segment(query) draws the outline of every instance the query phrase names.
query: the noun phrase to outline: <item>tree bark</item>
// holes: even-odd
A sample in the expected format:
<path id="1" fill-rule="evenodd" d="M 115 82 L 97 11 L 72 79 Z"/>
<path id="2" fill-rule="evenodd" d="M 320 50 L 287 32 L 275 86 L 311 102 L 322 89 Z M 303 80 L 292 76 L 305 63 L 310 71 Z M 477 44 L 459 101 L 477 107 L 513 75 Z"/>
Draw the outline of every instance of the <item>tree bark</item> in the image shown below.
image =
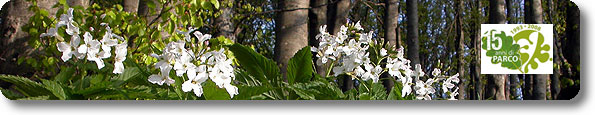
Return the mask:
<path id="1" fill-rule="evenodd" d="M 394 50 L 399 46 L 397 46 L 397 42 L 398 14 L 399 14 L 398 7 L 399 1 L 397 0 L 386 0 L 384 1 L 385 5 L 384 26 L 385 32 L 384 36 L 385 40 L 385 45 L 388 45 L 388 48 Z M 386 89 L 387 93 L 390 93 L 394 85 L 393 78 L 386 73 L 385 73 L 380 76 L 381 79 L 386 79 L 381 81 Z M 386 62 L 386 59 L 382 61 Z"/>
<path id="2" fill-rule="evenodd" d="M 131 13 L 137 13 L 139 6 L 139 0 L 123 0 L 123 6 L 122 4 L 124 11 Z"/>
<path id="3" fill-rule="evenodd" d="M 319 29 L 322 25 L 327 25 L 327 7 L 325 6 L 321 6 L 326 4 L 329 2 L 326 0 L 311 0 L 310 2 L 310 6 L 313 7 L 309 12 L 309 25 L 308 23 L 309 29 L 308 27 L 309 35 L 309 45 L 311 46 L 318 47 L 319 42 L 316 38 L 315 39 L 316 35 L 320 34 Z M 322 65 L 316 65 L 316 70 L 318 75 L 325 77 L 327 67 Z M 311 57 L 315 60 L 317 59 L 316 54 Z"/>
<path id="4" fill-rule="evenodd" d="M 220 2 L 222 4 L 219 10 L 220 14 L 219 16 L 215 18 L 215 25 L 217 29 L 217 31 L 214 37 L 223 36 L 235 42 L 236 42 L 236 39 L 234 33 L 234 26 L 232 22 L 233 14 L 234 14 L 232 8 L 234 7 L 228 5 L 234 3 L 234 0 L 225 0 Z"/>
<path id="5" fill-rule="evenodd" d="M 505 80 L 508 76 L 504 74 L 494 74 L 496 75 L 487 76 L 492 78 L 488 79 L 492 81 L 488 82 L 489 83 L 494 83 L 490 85 L 489 86 L 491 91 L 492 92 L 488 93 L 489 97 L 494 97 L 494 99 L 499 100 L 506 100 L 505 91 Z M 489 22 L 492 24 L 505 24 L 506 22 L 505 7 L 505 1 L 503 0 L 490 0 L 489 15 Z"/>
<path id="6" fill-rule="evenodd" d="M 329 24 L 328 27 L 330 34 L 336 35 L 339 31 L 341 26 L 346 24 L 347 22 L 347 17 L 350 10 L 352 8 L 350 0 L 339 0 L 335 2 L 337 3 L 333 3 L 328 6 L 328 11 L 327 15 L 328 21 L 327 23 Z M 341 87 L 342 91 L 347 91 L 354 88 L 354 82 L 351 78 L 351 76 L 344 75 L 339 77 L 343 80 L 343 83 Z M 332 70 L 328 70 L 326 71 L 330 71 Z"/>
<path id="7" fill-rule="evenodd" d="M 33 71 L 29 65 L 25 64 L 17 64 L 18 57 L 29 57 L 33 56 L 37 54 L 36 49 L 31 48 L 28 43 L 30 37 L 28 33 L 22 30 L 22 27 L 28 24 L 30 19 L 34 13 L 28 10 L 29 6 L 33 4 L 29 1 L 21 0 L 13 0 L 6 2 L 0 11 L 0 74 L 8 74 L 26 76 L 32 76 Z M 55 15 L 58 8 L 52 8 L 52 6 L 56 4 L 59 0 L 37 0 L 37 6 L 42 9 L 48 11 L 50 17 L 55 18 Z"/>
<path id="8" fill-rule="evenodd" d="M 481 5 L 479 1 L 472 1 L 473 5 L 471 5 L 472 11 L 473 13 L 477 13 L 476 15 L 472 15 L 473 17 L 473 23 L 470 24 L 472 28 L 471 31 L 472 46 L 470 47 L 472 48 L 474 52 L 472 53 L 473 57 L 470 64 L 470 75 L 473 80 L 473 91 L 474 95 L 471 95 L 472 99 L 478 100 L 482 100 L 483 94 L 483 86 L 481 78 L 480 69 L 480 48 L 480 38 L 481 36 L 479 31 L 480 29 L 480 24 L 483 23 L 480 17 L 483 17 L 481 11 Z"/>
<path id="9" fill-rule="evenodd" d="M 542 7 L 541 0 L 528 0 L 525 2 L 527 6 L 527 5 L 530 7 L 525 7 L 530 11 L 526 12 L 527 16 L 525 18 L 527 22 L 525 23 L 530 24 L 542 24 L 543 22 L 543 17 L 542 15 L 543 11 Z M 538 74 L 533 76 L 533 84 L 532 99 L 539 100 L 545 100 L 546 98 L 546 85 L 547 79 L 550 75 L 542 74 Z"/>
<path id="10" fill-rule="evenodd" d="M 554 100 L 558 99 L 558 95 L 560 91 L 560 80 L 559 80 L 561 73 L 559 64 L 560 66 L 561 64 L 560 55 L 558 54 L 562 54 L 559 51 L 559 44 L 558 40 L 560 39 L 556 30 L 554 30 L 554 44 L 553 49 L 554 55 L 553 60 L 554 58 L 554 64 L 559 66 L 554 66 L 554 72 L 552 76 L 550 76 L 551 83 L 550 87 L 551 91 L 551 96 L 553 100 Z M 554 16 L 552 15 L 556 15 L 556 11 L 553 4 L 553 0 L 548 0 L 547 4 L 549 8 L 548 7 L 549 18 L 549 22 L 552 24 L 554 24 Z"/>
<path id="11" fill-rule="evenodd" d="M 90 0 L 67 0 L 68 5 L 71 6 L 82 6 L 83 8 L 87 8 L 90 4 Z"/>
<path id="12" fill-rule="evenodd" d="M 308 39 L 308 10 L 304 9 L 297 10 L 278 12 L 276 19 L 276 41 L 274 50 L 275 58 L 278 64 L 281 69 L 281 74 L 284 75 L 284 79 L 286 79 L 286 70 L 289 59 L 299 50 L 307 45 Z M 286 9 L 306 8 L 309 7 L 309 0 L 283 0 L 285 1 L 280 1 L 279 8 Z"/>
<path id="13" fill-rule="evenodd" d="M 419 49 L 419 38 L 418 40 L 419 34 L 419 27 L 418 29 L 419 23 L 419 18 L 417 9 L 417 0 L 408 0 L 406 1 L 407 11 L 406 15 L 407 17 L 407 56 L 411 61 L 411 65 L 413 66 L 417 64 L 420 64 Z"/>
<path id="14" fill-rule="evenodd" d="M 457 67 L 459 75 L 460 80 L 461 80 L 458 85 L 459 88 L 458 93 L 459 91 L 458 99 L 462 100 L 465 99 L 466 93 L 465 91 L 466 87 L 465 80 L 466 82 L 465 76 L 464 51 L 464 37 L 463 22 L 462 18 L 463 12 L 462 8 L 464 7 L 463 4 L 463 0 L 458 0 L 457 2 L 456 9 L 457 14 L 456 16 L 457 26 L 456 30 L 458 34 L 457 45 L 458 50 L 457 51 Z"/>
<path id="15" fill-rule="evenodd" d="M 580 40 L 580 11 L 577 5 L 570 1 L 565 1 L 562 6 L 566 7 L 566 40 L 561 40 L 562 47 L 565 52 L 563 52 L 563 56 L 567 60 L 571 67 L 564 73 L 569 75 L 565 76 L 564 75 L 564 79 L 574 80 L 572 81 L 580 80 Z M 578 93 L 580 89 L 580 83 L 574 83 L 576 84 L 567 86 L 560 91 L 559 99 L 571 99 L 575 97 Z"/>

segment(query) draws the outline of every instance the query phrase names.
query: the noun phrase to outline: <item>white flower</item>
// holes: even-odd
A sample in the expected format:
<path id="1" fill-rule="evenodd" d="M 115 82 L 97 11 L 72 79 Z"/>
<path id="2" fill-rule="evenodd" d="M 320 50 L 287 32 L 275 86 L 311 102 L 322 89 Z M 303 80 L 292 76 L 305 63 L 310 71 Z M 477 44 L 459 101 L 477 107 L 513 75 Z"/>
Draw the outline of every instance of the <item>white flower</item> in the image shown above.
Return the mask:
<path id="1" fill-rule="evenodd" d="M 436 68 L 434 68 L 433 72 L 432 70 L 432 75 L 436 77 L 438 77 L 440 75 L 441 71 L 440 69 Z"/>
<path id="2" fill-rule="evenodd" d="M 234 96 L 235 95 L 239 94 L 238 89 L 237 87 L 230 84 L 225 84 L 224 87 L 232 99 Z"/>
<path id="3" fill-rule="evenodd" d="M 198 74 L 195 76 L 188 76 L 189 80 L 183 83 L 182 85 L 182 89 L 184 92 L 188 92 L 192 90 L 193 90 L 195 95 L 199 97 L 201 96 L 203 92 L 202 88 L 201 83 L 205 82 L 208 78 L 206 71 L 206 65 L 201 65 L 197 67 Z"/>
<path id="4" fill-rule="evenodd" d="M 188 28 L 188 31 L 184 32 L 184 31 L 175 30 L 180 34 L 183 34 L 184 35 L 184 39 L 188 42 L 192 41 L 191 40 L 191 35 L 189 34 L 197 29 L 195 28 Z"/>
<path id="5" fill-rule="evenodd" d="M 113 73 L 123 73 L 124 69 L 123 61 L 126 59 L 127 51 L 127 46 L 126 42 L 123 42 L 123 43 L 116 45 L 116 47 L 115 51 L 116 55 L 114 60 L 115 60 Z"/>
<path id="6" fill-rule="evenodd" d="M 425 71 L 424 73 L 420 64 L 416 64 L 415 67 L 415 71 L 414 75 L 419 78 L 420 77 L 425 75 Z"/>
<path id="7" fill-rule="evenodd" d="M 442 88 L 444 92 L 450 91 L 448 90 L 453 88 L 454 86 L 455 88 L 455 84 L 452 83 L 459 83 L 460 79 L 458 78 L 459 74 L 458 73 L 456 74 L 452 76 L 451 76 L 444 81 L 442 85 Z"/>
<path id="8" fill-rule="evenodd" d="M 182 77 L 184 73 L 188 72 L 188 76 L 195 75 L 196 73 L 196 69 L 195 71 L 196 66 L 192 63 L 193 59 L 189 54 L 185 53 L 185 55 L 182 55 L 174 64 L 174 70 L 176 70 L 176 75 Z M 190 50 L 187 51 L 191 52 Z"/>
<path id="9" fill-rule="evenodd" d="M 80 32 L 78 27 L 74 26 L 73 13 L 74 9 L 73 8 L 69 8 L 67 12 L 67 14 L 63 14 L 60 16 L 60 20 L 56 26 L 56 28 L 63 26 L 67 26 L 66 33 L 70 35 L 72 35 L 79 34 Z"/>
<path id="10" fill-rule="evenodd" d="M 386 56 L 387 54 L 387 50 L 383 48 L 380 50 L 380 56 Z"/>
<path id="11" fill-rule="evenodd" d="M 201 32 L 197 31 L 196 31 L 192 34 L 199 39 L 198 40 L 199 43 L 203 43 L 205 41 L 210 39 L 211 37 L 211 35 L 209 34 L 202 34 Z"/>
<path id="12" fill-rule="evenodd" d="M 108 58 L 111 54 L 107 53 L 109 52 L 101 51 L 100 53 L 100 47 L 101 43 L 97 40 L 93 40 L 91 35 L 89 34 L 91 33 L 86 32 L 83 37 L 84 37 L 85 44 L 81 45 L 78 50 L 79 53 L 87 53 L 87 60 L 96 62 L 96 64 L 99 70 L 105 66 L 103 59 Z"/>
<path id="13" fill-rule="evenodd" d="M 64 42 L 60 42 L 56 44 L 56 45 L 58 49 L 58 51 L 62 52 L 62 54 L 61 59 L 65 62 L 71 58 L 73 54 L 73 49 L 74 51 L 73 47 L 71 47 L 68 43 Z"/>
<path id="14" fill-rule="evenodd" d="M 457 100 L 456 97 L 459 93 L 458 92 L 458 87 L 453 91 L 455 92 L 450 93 L 449 96 L 450 98 L 447 100 Z"/>
<path id="15" fill-rule="evenodd" d="M 49 28 L 47 31 L 47 33 L 43 33 L 39 36 L 41 37 L 45 37 L 49 36 L 53 37 L 58 36 L 57 32 L 57 28 Z"/>
<path id="16" fill-rule="evenodd" d="M 404 97 L 410 94 L 411 94 L 412 90 L 411 86 L 412 82 L 412 78 L 410 77 L 403 77 L 400 79 L 403 86 L 401 94 L 402 97 Z"/>
<path id="17" fill-rule="evenodd" d="M 425 82 L 421 81 L 422 80 L 417 81 L 414 87 L 414 88 L 416 91 L 417 96 L 415 97 L 418 99 L 431 100 L 431 97 L 428 95 L 435 93 L 435 90 L 432 85 L 434 83 L 434 79 L 429 79 Z"/>
<path id="18" fill-rule="evenodd" d="M 174 83 L 175 83 L 175 81 L 169 77 L 169 73 L 171 69 L 171 67 L 166 67 L 164 70 L 163 68 L 159 74 L 154 74 L 150 76 L 149 75 L 148 81 L 154 84 L 163 85 L 164 83 L 168 85 L 170 85 Z"/>
<path id="19" fill-rule="evenodd" d="M 359 20 L 355 25 L 354 27 L 358 30 L 364 30 L 361 25 Z"/>
<path id="20" fill-rule="evenodd" d="M 379 79 L 379 77 L 383 69 L 378 65 L 377 66 L 373 66 L 370 64 L 365 64 L 364 66 L 367 71 L 366 72 L 362 77 L 361 75 L 362 80 L 367 80 L 372 79 L 374 83 L 377 83 Z"/>

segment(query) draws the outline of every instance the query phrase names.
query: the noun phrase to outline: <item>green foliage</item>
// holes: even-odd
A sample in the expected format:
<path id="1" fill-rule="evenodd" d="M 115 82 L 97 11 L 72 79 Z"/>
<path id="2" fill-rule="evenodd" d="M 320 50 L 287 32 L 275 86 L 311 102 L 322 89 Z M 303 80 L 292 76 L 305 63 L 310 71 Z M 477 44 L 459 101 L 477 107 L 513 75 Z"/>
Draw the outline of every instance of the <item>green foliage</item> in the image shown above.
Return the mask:
<path id="1" fill-rule="evenodd" d="M 290 58 L 287 69 L 287 75 L 288 83 L 290 84 L 299 83 L 303 83 L 309 81 L 312 77 L 313 70 L 312 55 L 312 54 L 308 45 L 300 50 L 291 58 Z"/>
<path id="2" fill-rule="evenodd" d="M 25 96 L 30 97 L 42 96 L 50 93 L 42 84 L 38 83 L 26 78 L 18 76 L 10 75 L 0 75 L 0 80 L 2 80 L 14 84 L 16 90 L 20 92 Z"/>
<path id="3" fill-rule="evenodd" d="M 280 74 L 280 70 L 276 63 L 276 62 L 265 57 L 257 53 L 253 50 L 245 46 L 239 44 L 236 44 L 229 46 L 229 50 L 234 53 L 239 64 L 244 70 L 259 81 L 265 85 L 270 86 L 268 85 L 279 86 L 282 84 L 275 81 L 283 80 Z M 272 83 L 270 82 L 273 81 Z"/>

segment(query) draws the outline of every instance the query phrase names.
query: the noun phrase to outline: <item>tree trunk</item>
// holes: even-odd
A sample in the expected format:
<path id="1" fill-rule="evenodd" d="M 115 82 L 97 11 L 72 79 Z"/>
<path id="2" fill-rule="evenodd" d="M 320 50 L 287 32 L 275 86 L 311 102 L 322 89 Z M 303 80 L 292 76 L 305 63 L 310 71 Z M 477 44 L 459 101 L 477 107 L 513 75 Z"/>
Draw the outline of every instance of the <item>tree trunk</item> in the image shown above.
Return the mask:
<path id="1" fill-rule="evenodd" d="M 307 45 L 308 39 L 308 10 L 304 9 L 300 9 L 298 10 L 286 11 L 278 13 L 276 19 L 276 41 L 274 50 L 275 58 L 278 64 L 281 69 L 281 74 L 284 75 L 284 79 L 286 79 L 285 75 L 288 62 L 291 57 L 299 50 Z M 284 9 L 288 9 L 305 8 L 309 7 L 309 0 L 286 0 L 284 1 L 280 1 L 279 8 Z"/>
<path id="2" fill-rule="evenodd" d="M 349 0 L 338 0 L 340 1 L 336 1 L 336 3 L 331 3 L 328 7 L 328 14 L 327 12 L 328 22 L 326 22 L 330 25 L 328 27 L 330 34 L 336 35 L 337 32 L 339 32 L 341 26 L 346 24 L 347 22 L 347 18 L 349 11 L 352 7 L 351 6 L 351 1 Z M 347 91 L 354 88 L 354 82 L 351 78 L 351 76 L 344 75 L 340 77 L 343 81 L 342 88 L 343 91 Z M 332 70 L 328 70 L 326 71 L 330 71 Z"/>
<path id="3" fill-rule="evenodd" d="M 419 34 L 419 27 L 418 29 L 419 23 L 418 8 L 417 4 L 418 0 L 408 0 L 406 1 L 407 11 L 406 15 L 407 17 L 407 56 L 411 61 L 411 65 L 413 66 L 417 64 L 420 64 L 419 49 L 419 38 L 418 40 Z"/>
<path id="4" fill-rule="evenodd" d="M 139 6 L 139 0 L 123 0 L 123 6 L 122 4 L 124 11 L 131 13 L 137 13 Z"/>
<path id="5" fill-rule="evenodd" d="M 528 5 L 529 7 L 525 7 L 530 11 L 525 13 L 528 15 L 525 18 L 527 22 L 525 23 L 530 24 L 542 24 L 543 22 L 543 17 L 542 15 L 543 11 L 541 5 L 541 0 L 527 0 L 526 5 L 527 6 Z M 537 74 L 539 75 L 534 75 L 533 80 L 533 84 L 532 99 L 539 100 L 545 100 L 546 98 L 546 84 L 547 80 L 546 80 L 549 76 L 550 75 L 542 74 Z"/>
<path id="6" fill-rule="evenodd" d="M 32 76 L 33 71 L 29 65 L 25 64 L 17 64 L 18 57 L 28 57 L 36 55 L 35 49 L 30 48 L 28 42 L 30 37 L 27 32 L 23 31 L 22 28 L 23 26 L 28 24 L 31 17 L 34 13 L 28 10 L 29 6 L 33 4 L 29 1 L 21 0 L 13 0 L 6 2 L 0 11 L 0 74 L 8 74 L 26 76 Z M 48 11 L 50 17 L 55 18 L 55 15 L 58 8 L 53 8 L 51 7 L 59 1 L 57 0 L 37 0 L 37 6 L 42 9 Z"/>
<path id="7" fill-rule="evenodd" d="M 481 100 L 483 96 L 483 91 L 482 93 L 483 86 L 481 78 L 480 69 L 480 53 L 481 55 L 479 48 L 481 48 L 480 45 L 480 38 L 481 36 L 479 31 L 480 29 L 480 24 L 483 23 L 480 17 L 483 17 L 481 12 L 481 8 L 482 8 L 479 1 L 472 1 L 473 5 L 471 5 L 472 11 L 473 13 L 477 13 L 476 15 L 472 15 L 474 19 L 472 19 L 474 23 L 470 23 L 472 29 L 471 30 L 471 40 L 472 38 L 471 44 L 472 44 L 471 48 L 472 48 L 474 52 L 472 53 L 473 57 L 470 64 L 470 75 L 473 80 L 473 89 L 472 93 L 475 95 L 471 95 L 471 99 L 480 100 Z"/>
<path id="8" fill-rule="evenodd" d="M 334 35 L 338 32 L 339 32 L 341 26 L 346 24 L 347 22 L 347 17 L 351 8 L 351 1 L 349 0 L 339 0 L 335 2 L 337 3 L 330 4 L 329 7 L 328 11 L 329 11 L 327 15 L 328 15 L 329 32 Z"/>
<path id="9" fill-rule="evenodd" d="M 464 37 L 463 22 L 462 18 L 463 12 L 462 8 L 464 7 L 463 4 L 463 0 L 458 0 L 457 3 L 456 7 L 457 13 L 456 17 L 457 25 L 457 34 L 458 32 L 457 46 L 458 50 L 457 51 L 457 59 L 456 59 L 458 63 L 457 67 L 459 75 L 460 80 L 461 80 L 458 85 L 459 88 L 458 93 L 459 91 L 458 99 L 462 100 L 465 99 L 466 94 L 465 92 L 466 86 L 465 81 L 466 81 L 465 77 L 464 51 Z"/>
<path id="10" fill-rule="evenodd" d="M 71 6 L 82 6 L 83 8 L 87 8 L 90 4 L 90 0 L 67 0 L 68 5 Z"/>
<path id="11" fill-rule="evenodd" d="M 327 8 L 325 5 L 329 2 L 326 0 L 310 0 L 310 4 L 312 8 L 309 12 L 309 25 L 308 23 L 309 29 L 308 27 L 309 35 L 309 45 L 311 46 L 318 47 L 319 41 L 315 39 L 316 35 L 320 34 L 319 29 L 322 25 L 327 25 Z M 328 67 L 321 65 L 320 66 L 315 64 L 316 66 L 316 70 L 318 75 L 325 77 L 327 71 L 326 70 Z M 316 55 L 313 55 L 313 60 L 317 59 Z"/>
<path id="12" fill-rule="evenodd" d="M 551 81 L 551 85 L 550 86 L 552 99 L 554 100 L 558 99 L 558 95 L 560 91 L 560 81 L 559 79 L 561 74 L 560 67 L 561 66 L 556 66 L 558 67 L 554 67 L 554 72 L 552 76 L 550 76 Z M 554 55 L 553 60 L 554 58 L 554 64 L 557 65 L 561 65 L 560 55 L 559 48 L 559 44 L 558 40 L 560 39 L 558 35 L 557 31 L 554 30 L 554 45 L 553 49 Z M 552 24 L 554 24 L 554 16 L 552 16 L 556 14 L 556 11 L 553 4 L 553 0 L 548 0 L 547 5 L 549 6 L 548 10 L 549 16 L 549 22 Z"/>
<path id="13" fill-rule="evenodd" d="M 384 28 L 386 32 L 384 37 L 388 42 L 389 48 L 398 48 L 397 43 L 397 33 L 399 13 L 398 8 L 398 0 L 385 0 L 385 15 Z"/>
<path id="14" fill-rule="evenodd" d="M 228 5 L 234 3 L 234 0 L 225 0 L 220 2 L 222 4 L 219 10 L 220 14 L 219 16 L 215 18 L 215 26 L 217 29 L 217 31 L 214 37 L 223 36 L 235 42 L 236 42 L 235 36 L 234 33 L 234 27 L 232 21 L 233 14 L 234 14 L 232 9 L 234 5 L 230 6 Z"/>
<path id="15" fill-rule="evenodd" d="M 489 15 L 489 22 L 492 24 L 505 24 L 506 22 L 505 7 L 505 1 L 503 0 L 490 0 Z M 488 93 L 489 97 L 494 97 L 494 99 L 499 100 L 504 100 L 506 99 L 505 92 L 505 80 L 507 77 L 507 75 L 501 74 L 495 74 L 497 75 L 492 75 L 487 77 L 493 77 L 488 80 L 492 80 L 491 81 L 487 83 L 494 83 L 490 85 L 489 86 L 491 91 L 492 92 Z"/>

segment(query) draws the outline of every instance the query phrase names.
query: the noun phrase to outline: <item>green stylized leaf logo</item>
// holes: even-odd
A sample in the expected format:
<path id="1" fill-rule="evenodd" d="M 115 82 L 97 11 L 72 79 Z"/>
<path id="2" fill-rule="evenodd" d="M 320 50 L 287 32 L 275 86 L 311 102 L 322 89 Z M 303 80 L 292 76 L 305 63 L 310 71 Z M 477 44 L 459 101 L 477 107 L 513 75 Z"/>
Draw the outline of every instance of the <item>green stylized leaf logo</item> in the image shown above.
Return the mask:
<path id="1" fill-rule="evenodd" d="M 524 45 L 520 48 L 530 50 L 531 46 L 535 48 L 532 56 L 529 53 L 525 52 L 520 52 L 521 56 L 521 58 L 524 70 L 521 72 L 526 73 L 529 71 L 529 66 L 533 69 L 538 69 L 536 68 L 540 65 L 539 64 L 535 59 L 536 59 L 541 63 L 547 62 L 549 58 L 550 58 L 549 53 L 546 52 L 550 50 L 550 45 L 546 44 L 544 44 L 544 35 L 534 30 L 524 30 L 514 35 L 514 39 L 517 43 L 522 40 L 525 40 L 529 42 L 529 45 Z M 537 41 L 531 40 L 530 37 L 533 33 L 537 33 Z"/>

